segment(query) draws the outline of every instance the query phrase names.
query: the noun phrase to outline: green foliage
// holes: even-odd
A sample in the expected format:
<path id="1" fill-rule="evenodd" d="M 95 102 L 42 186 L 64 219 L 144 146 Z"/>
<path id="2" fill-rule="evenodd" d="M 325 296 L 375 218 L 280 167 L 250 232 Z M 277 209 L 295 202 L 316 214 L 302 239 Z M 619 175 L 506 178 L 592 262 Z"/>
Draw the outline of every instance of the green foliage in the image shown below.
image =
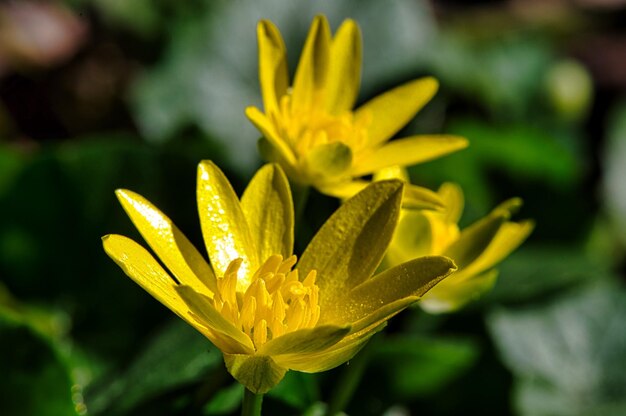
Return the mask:
<path id="1" fill-rule="evenodd" d="M 562 296 L 541 307 L 518 309 L 503 309 L 494 311 L 489 317 L 491 332 L 505 362 L 516 376 L 515 404 L 521 414 L 537 416 L 546 415 L 619 415 L 626 411 L 626 374 L 623 370 L 626 363 L 626 322 L 623 318 L 626 313 L 626 290 L 613 284 L 591 285 Z"/>
<path id="2" fill-rule="evenodd" d="M 195 330 L 181 321 L 176 320 L 165 327 L 143 348 L 126 371 L 111 377 L 111 381 L 103 386 L 87 393 L 87 400 L 90 411 L 94 414 L 129 414 L 130 410 L 145 401 L 178 388 L 185 387 L 202 382 L 208 375 L 209 371 L 223 366 L 221 352 Z M 212 404 L 218 409 L 222 409 L 229 403 L 223 392 L 221 400 Z"/>
<path id="3" fill-rule="evenodd" d="M 31 327 L 0 314 L 0 375 L 0 414 L 7 415 L 67 416 L 77 414 L 72 395 L 73 389 L 73 383 L 67 366 L 50 340 L 44 337 Z M 74 399 L 78 404 L 83 400 L 75 395 Z M 80 396 L 80 392 L 76 391 L 76 395 Z"/>

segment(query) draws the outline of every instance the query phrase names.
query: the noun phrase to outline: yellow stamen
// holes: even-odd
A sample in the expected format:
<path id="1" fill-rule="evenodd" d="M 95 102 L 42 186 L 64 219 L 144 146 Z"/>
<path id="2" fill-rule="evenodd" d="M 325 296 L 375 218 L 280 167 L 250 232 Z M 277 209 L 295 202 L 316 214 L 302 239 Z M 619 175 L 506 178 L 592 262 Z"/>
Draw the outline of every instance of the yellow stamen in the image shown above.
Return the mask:
<path id="1" fill-rule="evenodd" d="M 269 257 L 251 278 L 251 282 L 244 292 L 237 291 L 238 274 L 240 273 L 241 259 L 236 259 L 229 264 L 224 276 L 217 278 L 217 291 L 212 300 L 215 308 L 227 319 L 249 336 L 257 348 L 274 338 L 296 330 L 315 326 L 319 318 L 319 288 L 315 285 L 316 271 L 311 271 L 301 283 L 297 270 L 291 270 L 297 261 L 296 255 L 283 260 L 282 256 L 276 255 Z"/>

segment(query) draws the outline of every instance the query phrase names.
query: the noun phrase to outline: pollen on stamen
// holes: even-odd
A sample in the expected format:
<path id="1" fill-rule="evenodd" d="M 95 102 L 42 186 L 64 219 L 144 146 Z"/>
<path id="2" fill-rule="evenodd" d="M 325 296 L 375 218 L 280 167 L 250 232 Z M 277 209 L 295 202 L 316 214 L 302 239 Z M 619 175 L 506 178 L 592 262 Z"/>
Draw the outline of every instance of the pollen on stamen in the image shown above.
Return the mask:
<path id="1" fill-rule="evenodd" d="M 217 290 L 212 302 L 218 312 L 249 336 L 257 348 L 272 339 L 292 331 L 315 326 L 319 318 L 319 289 L 315 283 L 316 272 L 312 271 L 300 282 L 298 270 L 292 270 L 297 261 L 296 255 L 283 260 L 281 255 L 273 255 L 268 258 L 252 277 L 250 285 L 243 291 L 237 289 L 237 280 L 245 277 L 240 275 L 241 259 L 236 259 L 229 264 L 223 277 L 218 277 Z"/>

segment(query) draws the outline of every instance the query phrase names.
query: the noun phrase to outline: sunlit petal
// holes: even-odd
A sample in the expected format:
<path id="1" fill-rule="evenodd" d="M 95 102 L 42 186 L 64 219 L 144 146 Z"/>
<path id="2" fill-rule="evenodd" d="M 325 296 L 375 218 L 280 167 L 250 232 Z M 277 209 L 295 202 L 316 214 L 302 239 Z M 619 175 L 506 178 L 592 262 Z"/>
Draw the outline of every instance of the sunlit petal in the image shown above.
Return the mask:
<path id="1" fill-rule="evenodd" d="M 223 276 L 230 262 L 238 258 L 242 258 L 241 274 L 237 283 L 243 291 L 250 283 L 251 275 L 260 265 L 256 248 L 238 198 L 225 176 L 212 161 L 203 161 L 198 165 L 197 186 L 197 200 L 202 232 L 211 263 L 217 275 Z"/>
<path id="2" fill-rule="evenodd" d="M 197 291 L 211 297 L 216 289 L 215 275 L 203 257 L 178 228 L 173 224 L 171 220 L 146 199 L 131 191 L 121 189 L 116 191 L 118 199 L 129 216 L 146 241 L 161 260 L 165 264 L 180 283 L 191 286 Z"/>
<path id="3" fill-rule="evenodd" d="M 290 189 L 286 178 L 281 168 L 276 165 L 266 165 L 257 172 L 242 195 L 241 206 L 248 223 L 249 228 L 254 244 L 258 249 L 259 259 L 266 259 L 273 255 L 280 254 L 286 259 L 293 253 L 293 237 L 294 224 L 293 203 Z"/>

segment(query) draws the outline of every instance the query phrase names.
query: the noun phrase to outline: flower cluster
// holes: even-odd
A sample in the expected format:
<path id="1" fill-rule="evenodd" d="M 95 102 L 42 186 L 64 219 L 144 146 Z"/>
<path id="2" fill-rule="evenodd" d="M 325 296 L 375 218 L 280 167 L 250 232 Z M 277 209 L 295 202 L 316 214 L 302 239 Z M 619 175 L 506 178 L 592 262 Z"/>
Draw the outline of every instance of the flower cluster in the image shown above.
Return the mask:
<path id="1" fill-rule="evenodd" d="M 211 160 L 199 163 L 197 179 L 198 211 L 208 262 L 169 218 L 145 198 L 129 190 L 117 190 L 116 196 L 154 254 L 129 238 L 114 234 L 103 237 L 104 250 L 133 280 L 221 349 L 228 371 L 251 392 L 264 394 L 281 380 L 288 369 L 313 373 L 336 367 L 353 357 L 390 318 L 417 301 L 428 311 L 453 311 L 490 287 L 495 278 L 494 265 L 516 248 L 532 230 L 532 222 L 509 222 L 511 214 L 521 204 L 517 198 L 504 203 L 485 218 L 461 231 L 457 224 L 464 200 L 458 186 L 446 183 L 436 192 L 410 184 L 401 167 L 429 160 L 466 147 L 466 139 L 454 136 L 416 136 L 388 141 L 433 97 L 438 85 L 431 77 L 408 82 L 352 110 L 359 89 L 361 48 L 359 28 L 351 19 L 343 23 L 333 39 L 326 18 L 318 17 L 313 21 L 291 88 L 289 84 L 284 43 L 276 27 L 266 20 L 258 24 L 259 72 L 265 112 L 251 106 L 245 113 L 261 132 L 260 150 L 271 163 L 260 168 L 239 198 L 221 170 Z M 289 181 L 300 187 L 312 186 L 329 195 L 341 198 L 343 203 L 322 226 L 299 257 L 294 256 L 294 209 Z"/>

